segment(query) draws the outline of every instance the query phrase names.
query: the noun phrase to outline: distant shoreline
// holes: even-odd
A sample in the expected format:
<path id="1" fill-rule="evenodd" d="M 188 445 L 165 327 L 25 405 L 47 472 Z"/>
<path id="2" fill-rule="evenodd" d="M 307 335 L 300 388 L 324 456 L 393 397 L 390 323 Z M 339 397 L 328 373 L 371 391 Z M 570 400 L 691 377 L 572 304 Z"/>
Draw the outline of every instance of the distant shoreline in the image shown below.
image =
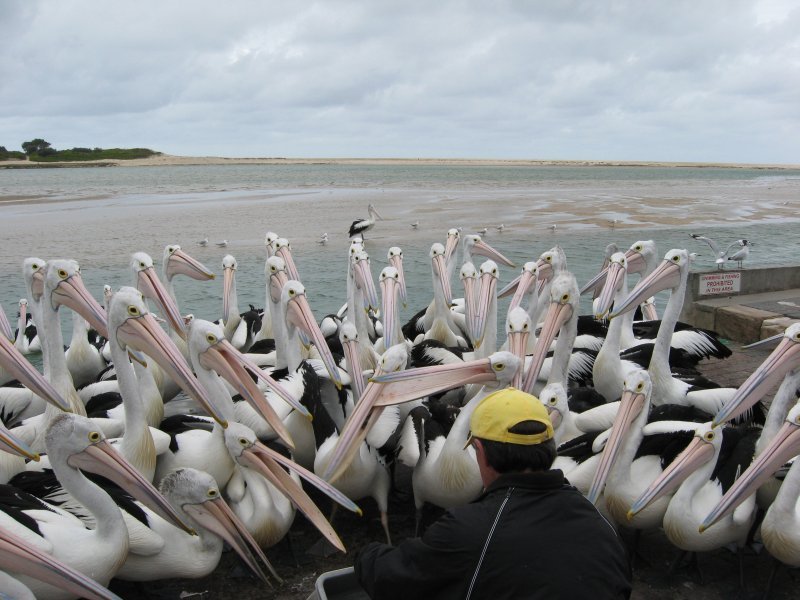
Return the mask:
<path id="1" fill-rule="evenodd" d="M 253 158 L 197 157 L 162 154 L 142 159 L 36 163 L 28 161 L 0 161 L 0 169 L 73 168 L 90 168 L 124 166 L 131 167 L 166 166 L 243 165 L 345 165 L 384 166 L 388 165 L 409 166 L 415 165 L 477 167 L 495 166 L 500 167 L 638 167 L 661 168 L 722 168 L 778 170 L 799 170 L 800 165 L 771 164 L 721 163 L 592 160 L 545 160 L 499 159 L 385 158 L 289 158 L 275 157 Z"/>

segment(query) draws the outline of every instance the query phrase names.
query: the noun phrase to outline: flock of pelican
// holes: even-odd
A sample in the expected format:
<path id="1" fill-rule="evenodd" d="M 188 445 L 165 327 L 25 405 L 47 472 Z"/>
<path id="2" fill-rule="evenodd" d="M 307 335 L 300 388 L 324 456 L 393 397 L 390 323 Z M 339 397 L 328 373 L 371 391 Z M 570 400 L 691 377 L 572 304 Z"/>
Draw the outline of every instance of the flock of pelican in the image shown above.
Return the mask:
<path id="1" fill-rule="evenodd" d="M 431 296 L 409 322 L 400 322 L 400 306 L 407 304 L 402 248 L 390 247 L 376 283 L 362 235 L 381 217 L 370 206 L 370 218 L 353 223 L 346 260 L 346 301 L 339 312 L 316 322 L 287 240 L 270 231 L 265 237 L 264 308 L 239 312 L 236 288 L 237 260 L 229 254 L 222 260 L 222 315 L 216 323 L 192 317 L 180 310 L 173 279 L 213 280 L 214 273 L 175 244 L 164 247 L 159 275 L 150 255 L 137 251 L 130 259 L 133 287 L 104 288 L 101 305 L 86 288 L 75 260 L 26 258 L 22 267 L 28 300 L 20 302 L 16 334 L 0 309 L 0 588 L 15 598 L 117 598 L 105 588 L 113 577 L 135 581 L 204 576 L 215 570 L 226 542 L 262 581 L 280 580 L 264 552 L 287 535 L 299 509 L 319 531 L 328 549 L 346 550 L 332 525 L 337 507 L 360 512 L 356 503 L 371 497 L 377 504 L 387 541 L 392 541 L 388 509 L 398 469 L 410 469 L 418 533 L 425 503 L 449 509 L 479 496 L 482 483 L 472 447 L 465 447 L 472 411 L 486 394 L 509 385 L 539 396 L 551 414 L 560 451 L 555 465 L 619 528 L 639 531 L 659 528 L 681 552 L 701 552 L 732 545 L 741 549 L 757 535 L 778 562 L 800 566 L 800 467 L 789 464 L 800 451 L 800 406 L 794 406 L 800 381 L 800 324 L 789 327 L 776 351 L 737 389 L 720 387 L 697 372 L 698 361 L 731 353 L 713 334 L 678 322 L 691 260 L 687 250 L 672 249 L 660 260 L 653 241 L 639 241 L 623 252 L 609 244 L 597 275 L 581 287 L 568 269 L 565 253 L 557 246 L 526 263 L 512 283 L 498 290 L 500 267 L 514 264 L 479 236 L 452 229 L 430 249 Z M 198 413 L 165 415 L 164 404 L 182 392 L 198 404 Z M 73 312 L 73 333 L 66 353 L 62 331 L 63 306 Z M 580 295 L 593 293 L 593 315 L 578 315 Z M 664 290 L 671 295 L 659 320 L 652 297 Z M 781 381 L 766 418 L 759 400 Z M 40 349 L 43 374 L 24 357 Z M 498 298 L 512 297 L 506 315 L 498 315 Z M 456 271 L 464 296 L 455 299 L 451 285 Z M 325 496 L 322 508 L 307 494 L 310 486 Z"/>

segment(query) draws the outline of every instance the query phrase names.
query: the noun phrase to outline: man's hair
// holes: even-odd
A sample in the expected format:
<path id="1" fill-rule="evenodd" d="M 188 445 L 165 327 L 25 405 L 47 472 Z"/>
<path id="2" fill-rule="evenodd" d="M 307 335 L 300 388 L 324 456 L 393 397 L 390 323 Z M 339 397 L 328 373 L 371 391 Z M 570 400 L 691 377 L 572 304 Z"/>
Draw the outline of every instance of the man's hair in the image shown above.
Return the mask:
<path id="1" fill-rule="evenodd" d="M 555 441 L 551 439 L 537 444 L 526 445 L 481 439 L 484 452 L 488 465 L 499 473 L 521 472 L 526 470 L 541 471 L 550 469 L 557 455 Z M 522 421 L 508 430 L 512 433 L 527 435 L 540 433 L 546 430 L 546 426 L 538 421 Z"/>

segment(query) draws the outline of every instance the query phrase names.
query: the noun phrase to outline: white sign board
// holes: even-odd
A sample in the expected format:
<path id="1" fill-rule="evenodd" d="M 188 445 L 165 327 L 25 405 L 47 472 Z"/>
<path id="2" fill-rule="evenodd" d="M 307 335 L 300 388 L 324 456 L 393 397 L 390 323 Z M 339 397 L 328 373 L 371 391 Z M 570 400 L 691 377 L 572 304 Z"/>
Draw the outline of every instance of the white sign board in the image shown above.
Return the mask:
<path id="1" fill-rule="evenodd" d="M 699 295 L 729 294 L 738 293 L 741 288 L 741 272 L 720 272 L 708 274 L 700 275 L 699 280 Z"/>

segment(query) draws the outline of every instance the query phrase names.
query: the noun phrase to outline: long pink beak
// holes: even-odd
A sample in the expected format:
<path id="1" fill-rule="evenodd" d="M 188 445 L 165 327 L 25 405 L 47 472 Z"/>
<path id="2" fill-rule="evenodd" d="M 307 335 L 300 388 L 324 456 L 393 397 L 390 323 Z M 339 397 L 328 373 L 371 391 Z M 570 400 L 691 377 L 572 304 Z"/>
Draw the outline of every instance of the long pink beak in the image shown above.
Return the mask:
<path id="1" fill-rule="evenodd" d="M 399 254 L 396 254 L 389 258 L 389 264 L 397 270 L 399 276 L 400 298 L 405 307 L 407 303 L 407 291 L 403 267 L 403 256 Z"/>
<path id="2" fill-rule="evenodd" d="M 472 253 L 481 255 L 510 267 L 515 267 L 515 264 L 495 249 L 481 240 L 480 241 L 476 241 L 472 248 Z"/>
<path id="3" fill-rule="evenodd" d="M 175 344 L 158 324 L 152 314 L 147 313 L 135 318 L 128 318 L 117 330 L 117 337 L 135 349 L 152 357 L 185 392 L 199 403 L 207 413 L 223 427 L 227 427 L 227 422 L 208 396 L 207 392 L 198 382 L 182 354 Z"/>
<path id="4" fill-rule="evenodd" d="M 170 255 L 165 273 L 167 278 L 170 279 L 176 275 L 184 275 L 192 279 L 200 281 L 211 280 L 215 278 L 215 274 L 201 263 L 186 253 L 182 250 L 177 250 Z"/>
<path id="5" fill-rule="evenodd" d="M 75 273 L 69 277 L 59 282 L 53 291 L 52 296 L 56 305 L 64 305 L 83 316 L 103 337 L 108 337 L 107 322 L 105 311 L 91 295 L 86 288 L 79 273 Z"/>
<path id="6" fill-rule="evenodd" d="M 40 550 L 22 538 L 3 528 L 0 528 L 0 566 L 3 570 L 28 576 L 76 596 L 90 600 L 122 600 L 118 596 L 89 577 Z"/>
<path id="7" fill-rule="evenodd" d="M 573 315 L 573 309 L 571 305 L 557 302 L 551 302 L 531 357 L 531 361 L 526 373 L 522 390 L 531 393 L 538 377 L 545 359 L 552 343 L 561 328 Z"/>
<path id="8" fill-rule="evenodd" d="M 639 282 L 626 299 L 621 302 L 619 306 L 615 307 L 613 313 L 609 315 L 609 318 L 613 318 L 632 310 L 643 301 L 648 298 L 663 290 L 673 288 L 679 285 L 681 275 L 679 266 L 671 261 L 665 260 L 648 276 Z"/>
<path id="9" fill-rule="evenodd" d="M 481 346 L 485 332 L 491 303 L 496 300 L 497 277 L 489 273 L 483 273 L 480 279 L 480 287 L 478 299 L 478 309 L 475 314 L 474 321 L 472 327 L 474 338 L 474 345 L 476 349 Z"/>
<path id="10" fill-rule="evenodd" d="M 613 303 L 614 297 L 620 288 L 628 272 L 621 263 L 614 262 L 609 264 L 607 271 L 607 277 L 602 290 L 595 301 L 595 318 L 600 319 L 604 318 Z"/>
<path id="11" fill-rule="evenodd" d="M 0 364 L 28 389 L 54 406 L 65 411 L 70 411 L 70 405 L 40 373 L 25 358 L 5 336 L 0 336 Z"/>
<path id="12" fill-rule="evenodd" d="M 288 301 L 286 312 L 286 321 L 298 328 L 312 340 L 336 388 L 341 389 L 342 383 L 338 367 L 311 310 L 307 300 L 304 294 L 297 294 Z"/>
<path id="13" fill-rule="evenodd" d="M 156 303 L 172 329 L 182 337 L 185 338 L 186 332 L 186 327 L 177 305 L 158 278 L 153 267 L 149 267 L 138 272 L 137 281 L 137 287 L 144 296 Z"/>
<path id="14" fill-rule="evenodd" d="M 69 457 L 68 462 L 72 467 L 88 471 L 102 476 L 111 480 L 162 517 L 188 533 L 195 534 L 194 530 L 184 523 L 176 511 L 154 486 L 142 476 L 142 474 L 125 459 L 104 440 L 100 441 L 90 445 L 84 450 Z"/>

